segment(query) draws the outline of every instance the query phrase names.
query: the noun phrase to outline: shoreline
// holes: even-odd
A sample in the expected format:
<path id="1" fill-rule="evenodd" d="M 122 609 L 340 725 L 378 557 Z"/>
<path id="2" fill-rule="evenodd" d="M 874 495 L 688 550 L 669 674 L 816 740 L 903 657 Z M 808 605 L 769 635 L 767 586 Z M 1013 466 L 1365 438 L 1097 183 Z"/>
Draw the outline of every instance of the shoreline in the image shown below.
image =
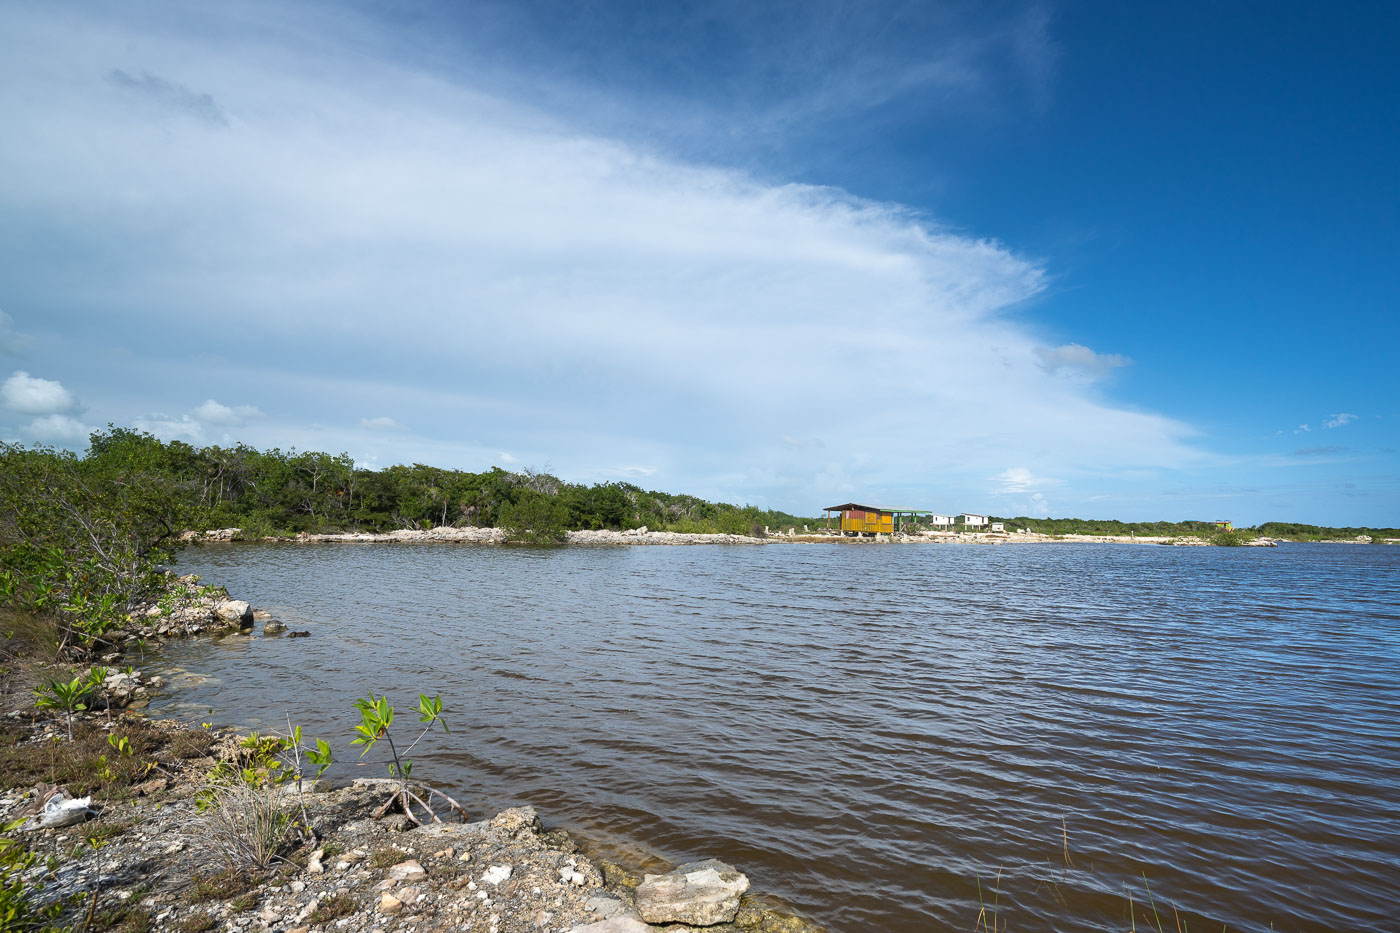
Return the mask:
<path id="1" fill-rule="evenodd" d="M 266 871 L 228 870 L 215 854 L 198 801 L 219 761 L 247 766 L 241 731 L 190 725 L 175 717 L 148 716 L 142 709 L 155 694 L 174 694 L 162 678 L 130 671 L 112 675 L 103 705 L 74 715 L 74 739 L 66 740 L 62 715 L 34 708 L 31 694 L 14 682 L 4 692 L 0 728 L 8 741 L 0 750 L 0 824 L 42 804 L 47 785 L 34 780 L 73 784 L 75 797 L 92 797 L 87 822 L 15 833 L 41 851 L 71 850 L 51 875 L 44 865 L 27 870 L 25 881 L 44 884 L 38 902 L 81 895 L 76 909 L 71 902 L 59 921 L 80 926 L 88 912 L 96 916 L 92 928 L 244 933 L 378 933 L 436 927 L 504 933 L 695 933 L 824 933 L 818 926 L 777 905 L 776 899 L 750 889 L 742 870 L 712 858 L 646 874 L 587 853 L 568 831 L 547 829 L 531 805 L 414 827 L 402 813 L 370 816 L 398 782 L 392 778 L 304 779 L 288 783 L 286 804 L 304 810 L 314 834 Z M 116 665 L 139 643 L 143 654 L 174 638 L 288 637 L 285 626 L 218 586 L 201 586 L 196 576 L 171 577 L 173 598 L 137 605 L 97 662 Z M 88 758 L 86 768 L 43 770 L 46 747 Z M 113 754 L 115 737 L 130 737 L 132 752 Z"/>
<path id="2" fill-rule="evenodd" d="M 627 530 L 578 530 L 566 532 L 565 546 L 680 546 L 713 545 L 749 546 L 781 544 L 950 544 L 1001 545 L 1099 543 L 1203 547 L 1221 547 L 1197 536 L 1049 535 L 1032 532 L 928 532 L 852 538 L 835 533 L 773 531 L 764 536 L 656 531 L 644 527 Z M 507 531 L 499 528 L 445 526 L 428 530 L 404 529 L 387 532 L 300 533 L 294 536 L 246 537 L 239 528 L 214 529 L 202 532 L 186 531 L 178 539 L 184 543 L 254 542 L 261 543 L 418 543 L 510 545 Z M 1236 545 L 1243 547 L 1277 547 L 1278 539 L 1259 537 Z M 1364 542 L 1339 540 L 1307 543 L 1359 544 Z"/>

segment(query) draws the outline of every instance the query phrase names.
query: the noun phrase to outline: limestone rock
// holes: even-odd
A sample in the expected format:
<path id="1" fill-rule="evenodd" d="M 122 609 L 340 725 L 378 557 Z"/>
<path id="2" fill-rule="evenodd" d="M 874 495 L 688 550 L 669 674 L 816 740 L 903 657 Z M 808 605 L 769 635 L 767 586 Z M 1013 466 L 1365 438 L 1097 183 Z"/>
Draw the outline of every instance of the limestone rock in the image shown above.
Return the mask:
<path id="1" fill-rule="evenodd" d="M 529 806 L 506 809 L 490 820 L 490 828 L 501 830 L 512 836 L 517 836 L 525 832 L 537 832 L 541 827 L 540 821 L 534 808 Z"/>
<path id="2" fill-rule="evenodd" d="M 223 622 L 243 628 L 248 628 L 253 625 L 254 617 L 252 608 L 247 601 L 226 599 L 215 605 L 214 609 L 216 617 Z"/>
<path id="3" fill-rule="evenodd" d="M 740 896 L 750 887 L 747 877 L 730 865 L 714 858 L 683 865 L 669 873 L 660 875 L 647 874 L 636 890 L 636 906 L 643 919 L 650 924 L 676 922 L 705 926 L 731 922 L 738 912 Z"/>
<path id="4" fill-rule="evenodd" d="M 381 896 L 378 905 L 380 911 L 387 914 L 394 914 L 399 912 L 403 906 L 403 902 L 398 898 L 386 891 Z"/>
<path id="5" fill-rule="evenodd" d="M 641 921 L 631 917 L 619 916 L 573 927 L 566 933 L 655 933 L 655 928 Z"/>
<path id="6" fill-rule="evenodd" d="M 420 863 L 415 859 L 410 859 L 391 866 L 388 872 L 388 877 L 398 882 L 413 881 L 418 881 L 427 877 L 426 872 Z"/>
<path id="7" fill-rule="evenodd" d="M 264 623 L 263 632 L 266 635 L 278 634 L 287 631 L 287 626 L 283 623 L 274 619 L 270 619 Z"/>
<path id="8" fill-rule="evenodd" d="M 510 877 L 512 873 L 512 866 L 507 864 L 493 866 L 486 870 L 482 876 L 482 881 L 491 885 L 496 886 Z"/>

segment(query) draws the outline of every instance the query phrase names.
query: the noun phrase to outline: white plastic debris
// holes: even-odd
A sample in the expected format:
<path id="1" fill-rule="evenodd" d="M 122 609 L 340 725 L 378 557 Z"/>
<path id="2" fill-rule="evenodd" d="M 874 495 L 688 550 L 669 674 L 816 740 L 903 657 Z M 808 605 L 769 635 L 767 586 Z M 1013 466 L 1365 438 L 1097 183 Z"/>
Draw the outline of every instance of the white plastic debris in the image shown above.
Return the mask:
<path id="1" fill-rule="evenodd" d="M 50 797 L 39 816 L 29 828 L 36 829 L 54 828 L 75 825 L 86 820 L 91 809 L 91 797 L 86 797 L 74 799 L 67 796 L 66 792 Z"/>

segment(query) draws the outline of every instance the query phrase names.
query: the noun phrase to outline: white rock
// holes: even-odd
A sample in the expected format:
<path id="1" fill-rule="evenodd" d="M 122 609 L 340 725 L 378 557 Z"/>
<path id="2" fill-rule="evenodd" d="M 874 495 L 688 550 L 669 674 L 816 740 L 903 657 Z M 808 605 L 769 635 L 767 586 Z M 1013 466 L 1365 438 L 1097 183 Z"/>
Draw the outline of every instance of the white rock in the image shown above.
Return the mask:
<path id="1" fill-rule="evenodd" d="M 620 917 L 606 919 L 570 928 L 566 933 L 655 933 L 655 928 L 648 924 L 633 917 Z"/>
<path id="2" fill-rule="evenodd" d="M 685 864 L 670 873 L 659 875 L 647 874 L 636 890 L 636 907 L 644 921 L 654 924 L 673 922 L 704 926 L 731 922 L 738 912 L 740 896 L 749 888 L 748 878 L 729 865 L 714 859 Z"/>
<path id="3" fill-rule="evenodd" d="M 217 617 L 225 622 L 236 623 L 249 628 L 253 622 L 253 611 L 248 601 L 238 600 L 223 600 L 215 605 L 214 610 Z"/>
<path id="4" fill-rule="evenodd" d="M 427 873 L 418 861 L 414 859 L 410 859 L 390 867 L 388 874 L 391 879 L 398 881 L 417 881 L 427 878 Z"/>
<path id="5" fill-rule="evenodd" d="M 483 873 L 481 880 L 494 886 L 498 885 L 510 877 L 512 873 L 512 866 L 507 864 L 493 866 Z"/>

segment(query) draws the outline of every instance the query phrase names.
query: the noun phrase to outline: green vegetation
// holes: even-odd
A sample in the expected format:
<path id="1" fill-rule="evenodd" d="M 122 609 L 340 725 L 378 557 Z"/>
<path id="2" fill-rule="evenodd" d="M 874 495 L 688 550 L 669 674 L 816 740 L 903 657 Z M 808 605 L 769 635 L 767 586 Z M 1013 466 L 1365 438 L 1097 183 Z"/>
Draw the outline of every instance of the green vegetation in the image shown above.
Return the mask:
<path id="1" fill-rule="evenodd" d="M 383 738 L 389 747 L 392 760 L 388 764 L 390 776 L 398 780 L 398 785 L 374 815 L 377 820 L 397 804 L 412 823 L 421 825 L 421 821 L 411 807 L 416 802 L 436 823 L 441 821 L 429 803 L 435 797 L 440 798 L 453 810 L 465 818 L 465 810 L 452 798 L 438 789 L 423 785 L 416 787 L 409 784 L 413 762 L 406 756 L 437 726 L 446 733 L 450 731 L 442 717 L 442 705 L 440 696 L 429 697 L 423 694 L 419 696 L 419 722 L 426 724 L 417 737 L 401 752 L 389 732 L 395 717 L 396 708 L 388 703 L 387 697 L 375 697 L 372 693 L 366 698 L 356 699 L 355 704 L 361 715 L 361 723 L 355 726 L 356 737 L 351 745 L 363 745 L 361 759 Z M 416 791 L 425 791 L 421 798 Z"/>
<path id="2" fill-rule="evenodd" d="M 1066 518 L 1034 518 L 1020 516 L 1012 518 L 992 517 L 993 521 L 1004 521 L 1008 530 L 1024 528 L 1037 533 L 1051 535 L 1101 535 L 1181 537 L 1188 536 L 1200 537 L 1221 546 L 1235 546 L 1257 537 L 1296 541 L 1354 541 L 1363 534 L 1379 544 L 1388 538 L 1400 539 L 1400 528 L 1343 527 L 1333 528 L 1297 523 L 1267 522 L 1252 528 L 1219 529 L 1212 521 L 1154 522 L 1124 522 L 1113 520 Z"/>
<path id="3" fill-rule="evenodd" d="M 1388 538 L 1400 540 L 1400 528 L 1344 527 L 1325 527 L 1300 523 L 1266 522 L 1255 528 L 1258 533 L 1267 537 L 1298 541 L 1317 541 L 1354 540 L 1363 535 L 1371 537 L 1373 541 L 1379 543 Z"/>
<path id="4" fill-rule="evenodd" d="M 413 464 L 372 470 L 356 467 L 348 454 L 253 449 L 247 446 L 197 448 L 179 441 L 165 442 L 139 431 L 113 427 L 93 434 L 85 457 L 48 449 L 0 445 L 0 537 L 28 550 L 5 562 L 6 575 L 0 577 L 0 605 L 14 599 L 39 609 L 64 601 L 80 612 L 106 620 L 120 601 L 99 602 L 113 588 L 75 588 L 76 602 L 62 586 L 65 571 L 99 556 L 82 541 L 87 530 L 100 529 L 104 542 L 129 541 L 112 566 L 134 581 L 151 558 L 168 557 L 168 547 L 183 529 L 238 527 L 249 537 L 466 525 L 509 528 L 518 540 L 544 544 L 561 539 L 564 530 L 649 528 L 674 531 L 747 534 L 765 527 L 801 527 L 821 520 L 644 489 L 628 483 L 571 484 L 546 472 L 491 470 L 477 473 Z M 30 501 L 36 490 L 49 490 L 36 502 Z"/>
<path id="5" fill-rule="evenodd" d="M 73 712 L 87 709 L 85 701 L 95 687 L 88 676 L 79 675 L 70 682 L 51 680 L 36 692 L 36 707 L 42 709 L 60 709 L 64 712 L 69 740 L 73 740 Z"/>
<path id="6" fill-rule="evenodd" d="M 61 900 L 45 905 L 40 905 L 36 896 L 42 889 L 42 883 L 26 881 L 26 874 L 39 860 L 37 855 L 8 834 L 20 828 L 25 821 L 22 819 L 0 825 L 0 862 L 0 931 L 34 931 L 48 933 L 62 929 L 56 922 L 65 905 Z"/>
<path id="7" fill-rule="evenodd" d="M 27 449 L 0 442 L 0 600 L 9 630 L 29 632 L 32 643 L 48 642 L 44 628 L 54 626 L 58 650 L 89 644 L 125 621 L 125 612 L 131 599 L 166 586 L 160 565 L 172 559 L 175 539 L 194 515 L 191 495 L 158 455 L 159 443 L 127 431 L 94 434 L 87 458 L 46 448 Z"/>
<path id="8" fill-rule="evenodd" d="M 1015 528 L 1026 528 L 1037 533 L 1049 535 L 1085 535 L 1158 536 L 1169 537 L 1192 536 L 1207 538 L 1219 531 L 1213 521 L 1153 522 L 1124 522 L 1113 520 L 1066 518 L 1033 518 L 1020 516 L 1012 518 L 991 518 L 995 521 L 1004 521 L 1008 530 Z"/>

